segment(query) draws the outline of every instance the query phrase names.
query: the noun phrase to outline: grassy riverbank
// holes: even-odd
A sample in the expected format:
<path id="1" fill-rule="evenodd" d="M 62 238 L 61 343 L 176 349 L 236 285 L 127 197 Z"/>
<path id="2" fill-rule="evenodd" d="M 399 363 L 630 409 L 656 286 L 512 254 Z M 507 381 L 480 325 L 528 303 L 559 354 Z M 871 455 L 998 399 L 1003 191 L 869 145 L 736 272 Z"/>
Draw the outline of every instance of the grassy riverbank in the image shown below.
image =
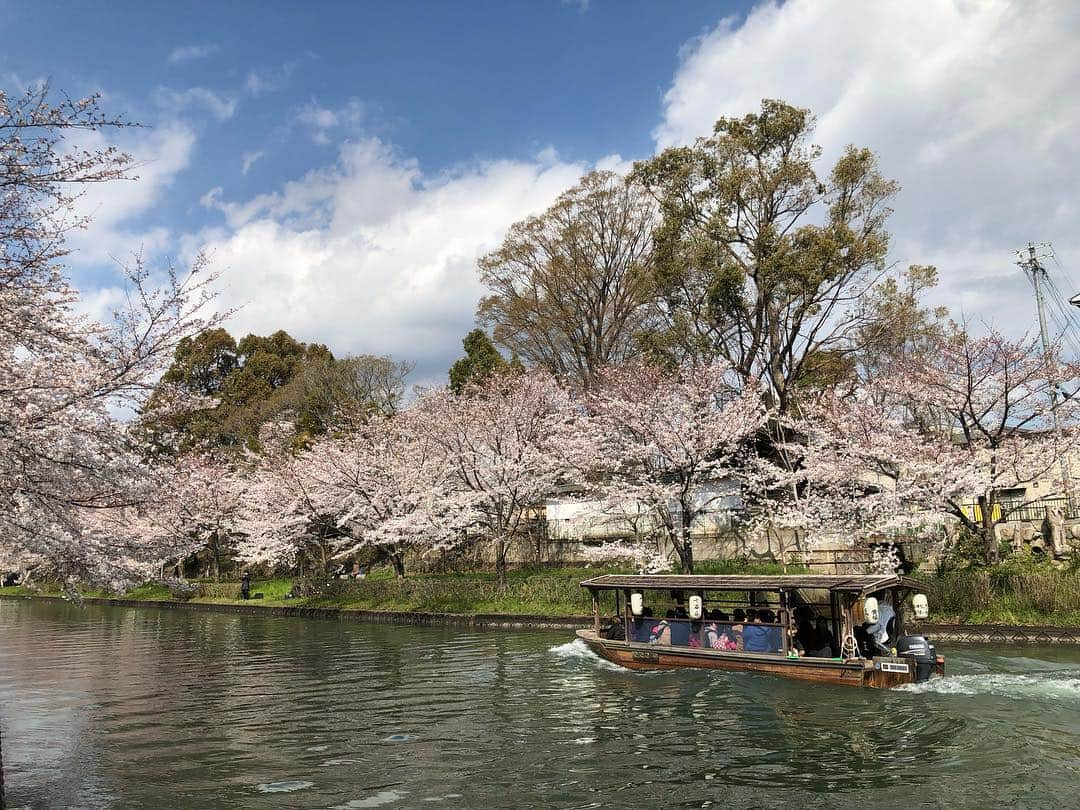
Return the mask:
<path id="1" fill-rule="evenodd" d="M 147 583 L 120 595 L 84 590 L 83 596 L 121 596 L 127 599 L 150 602 L 179 600 L 220 604 L 242 604 L 467 614 L 485 613 L 553 616 L 582 616 L 592 612 L 588 594 L 579 586 L 582 578 L 623 571 L 617 568 L 565 568 L 511 571 L 506 591 L 500 593 L 494 573 L 415 574 L 398 581 L 389 570 L 377 569 L 364 580 L 330 580 L 313 595 L 301 598 L 285 598 L 293 587 L 293 580 L 286 578 L 253 580 L 251 592 L 263 598 L 243 603 L 238 582 L 193 582 L 191 593 L 178 595 L 161 583 Z M 918 578 L 935 588 L 931 601 L 934 621 L 967 624 L 1042 625 L 1064 627 L 1080 627 L 1080 571 L 1002 568 L 958 571 L 936 576 L 917 574 Z M 779 565 L 712 561 L 701 564 L 700 573 L 781 573 Z M 0 596 L 15 596 L 29 593 L 23 588 L 0 588 Z M 799 569 L 788 568 L 788 573 L 797 573 Z M 45 592 L 60 593 L 46 586 Z"/>

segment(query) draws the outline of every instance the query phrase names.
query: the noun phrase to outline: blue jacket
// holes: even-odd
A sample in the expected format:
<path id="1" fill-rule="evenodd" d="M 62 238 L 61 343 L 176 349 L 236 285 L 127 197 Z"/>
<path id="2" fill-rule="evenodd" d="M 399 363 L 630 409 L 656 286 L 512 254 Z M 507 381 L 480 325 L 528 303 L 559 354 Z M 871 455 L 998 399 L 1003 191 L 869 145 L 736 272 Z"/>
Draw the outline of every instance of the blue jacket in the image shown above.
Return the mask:
<path id="1" fill-rule="evenodd" d="M 682 620 L 674 619 L 670 620 L 671 636 L 671 644 L 674 646 L 688 646 L 691 632 L 690 620 Z"/>
<path id="2" fill-rule="evenodd" d="M 744 651 L 757 652 L 769 652 L 776 651 L 772 644 L 773 638 L 773 630 L 774 628 L 757 624 L 752 624 L 748 623 L 744 627 L 743 633 Z"/>

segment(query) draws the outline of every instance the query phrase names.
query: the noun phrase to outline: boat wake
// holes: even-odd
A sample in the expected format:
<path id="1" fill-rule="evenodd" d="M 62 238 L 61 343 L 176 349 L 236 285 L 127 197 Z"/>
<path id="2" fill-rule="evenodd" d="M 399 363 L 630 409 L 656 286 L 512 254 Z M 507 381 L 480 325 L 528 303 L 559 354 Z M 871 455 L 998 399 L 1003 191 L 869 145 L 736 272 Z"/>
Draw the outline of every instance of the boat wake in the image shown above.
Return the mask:
<path id="1" fill-rule="evenodd" d="M 1068 673 L 1010 674 L 1002 673 L 947 676 L 916 684 L 908 684 L 895 688 L 898 691 L 968 696 L 989 695 L 1019 700 L 1037 699 L 1080 703 L 1080 673 L 1072 671 Z"/>
<path id="2" fill-rule="evenodd" d="M 559 658 L 569 661 L 580 661 L 601 669 L 612 671 L 627 672 L 627 670 L 603 658 L 592 651 L 581 639 L 577 638 L 569 642 L 550 648 L 549 652 Z"/>

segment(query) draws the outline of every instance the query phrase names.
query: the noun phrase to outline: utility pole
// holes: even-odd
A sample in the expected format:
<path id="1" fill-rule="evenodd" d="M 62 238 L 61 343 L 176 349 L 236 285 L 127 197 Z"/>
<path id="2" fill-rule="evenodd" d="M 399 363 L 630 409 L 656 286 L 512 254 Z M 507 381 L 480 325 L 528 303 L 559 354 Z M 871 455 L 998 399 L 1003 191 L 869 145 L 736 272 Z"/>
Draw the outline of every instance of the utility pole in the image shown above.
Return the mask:
<path id="1" fill-rule="evenodd" d="M 1040 262 L 1035 244 L 1028 242 L 1025 259 L 1023 250 L 1017 252 L 1018 259 L 1017 263 L 1030 277 L 1034 287 L 1043 351 L 1048 373 L 1052 367 L 1053 357 L 1046 322 L 1043 283 L 1047 277 L 1047 271 Z M 1073 503 L 1069 460 L 1061 454 L 1061 448 L 1064 444 L 1063 435 L 1058 413 L 1059 381 L 1051 376 L 1048 380 L 1050 384 L 1050 401 L 1055 437 L 1055 451 L 1057 455 L 1066 498 L 1066 517 L 1071 511 Z"/>

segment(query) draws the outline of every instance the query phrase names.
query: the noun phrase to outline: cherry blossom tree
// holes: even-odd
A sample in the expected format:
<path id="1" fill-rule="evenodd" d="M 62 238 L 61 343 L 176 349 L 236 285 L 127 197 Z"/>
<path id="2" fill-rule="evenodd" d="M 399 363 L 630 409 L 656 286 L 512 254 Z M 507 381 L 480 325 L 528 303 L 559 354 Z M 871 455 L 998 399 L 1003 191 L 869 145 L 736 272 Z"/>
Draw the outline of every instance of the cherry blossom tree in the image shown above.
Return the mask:
<path id="1" fill-rule="evenodd" d="M 222 571 L 238 557 L 237 546 L 245 534 L 244 520 L 255 482 L 254 468 L 251 457 L 236 457 L 218 449 L 207 449 L 161 459 L 154 470 L 158 483 L 158 496 L 139 509 L 140 519 L 137 525 L 148 540 L 158 539 L 162 551 L 172 551 L 161 555 L 164 560 L 181 560 L 194 553 L 203 551 L 207 553 L 210 573 L 218 580 Z"/>
<path id="2" fill-rule="evenodd" d="M 64 275 L 65 237 L 74 228 L 85 228 L 89 221 L 77 213 L 78 188 L 128 177 L 132 158 L 112 147 L 85 150 L 71 143 L 81 135 L 126 125 L 100 111 L 97 98 L 55 100 L 46 85 L 16 98 L 0 91 L 0 536 L 10 557 L 41 556 L 67 572 L 100 578 L 114 560 L 122 569 L 131 548 L 93 532 L 99 511 L 134 506 L 152 489 L 143 486 L 149 470 L 132 427 L 112 417 L 116 409 L 139 409 L 179 340 L 202 329 L 214 277 L 201 257 L 185 272 L 170 267 L 156 275 L 138 255 L 126 269 L 126 301 L 107 324 L 77 314 L 79 295 Z"/>
<path id="3" fill-rule="evenodd" d="M 604 510 L 618 518 L 631 511 L 636 515 L 647 514 L 677 556 L 683 572 L 692 574 L 694 565 L 692 530 L 695 520 L 717 511 L 726 498 L 743 489 L 742 476 L 753 453 L 754 438 L 765 425 L 766 415 L 760 390 L 735 379 L 728 363 L 685 363 L 670 373 L 657 366 L 637 362 L 609 368 L 601 374 L 600 383 L 563 435 L 563 449 L 584 481 L 592 482 Z"/>
<path id="4" fill-rule="evenodd" d="M 567 472 L 563 453 L 557 451 L 557 437 L 563 435 L 559 428 L 571 410 L 569 395 L 545 372 L 528 374 L 498 374 L 480 384 L 467 386 L 458 395 L 445 388 L 427 392 L 414 407 L 418 426 L 446 456 L 448 470 L 444 497 L 428 504 L 442 516 L 455 515 L 455 519 L 444 527 L 441 542 L 448 543 L 465 530 L 491 544 L 500 589 L 506 588 L 508 554 L 513 540 L 530 528 L 540 506 Z"/>
<path id="5" fill-rule="evenodd" d="M 1001 493 L 1040 480 L 1050 480 L 1058 493 L 1063 491 L 1058 458 L 1074 453 L 1080 434 L 1080 412 L 1075 396 L 1064 397 L 1057 408 L 1063 431 L 1060 442 L 1053 429 L 1050 394 L 1059 381 L 1075 381 L 1080 375 L 1079 366 L 1061 362 L 1053 350 L 1048 357 L 1034 339 L 1010 340 L 993 330 L 978 338 L 962 332 L 932 353 L 908 357 L 849 397 L 830 393 L 806 404 L 800 428 L 807 438 L 801 465 L 805 485 L 790 518 L 814 531 L 850 530 L 864 535 L 895 532 L 941 537 L 943 519 L 952 518 L 979 540 L 987 564 L 999 561 L 999 546 L 995 528 L 1024 503 L 1002 502 Z"/>
<path id="6" fill-rule="evenodd" d="M 358 527 L 357 540 L 345 553 L 353 553 L 365 548 L 374 548 L 386 555 L 399 578 L 404 576 L 407 552 L 436 553 L 450 548 L 461 538 L 463 523 L 470 519 L 469 512 L 454 508 L 458 501 L 450 485 L 451 459 L 434 431 L 426 430 L 422 410 L 403 412 L 394 417 L 373 419 L 354 432 L 343 442 L 345 453 L 336 453 L 334 466 L 343 495 L 342 502 L 346 509 L 341 523 Z"/>
<path id="7" fill-rule="evenodd" d="M 239 536 L 236 546 L 236 557 L 248 565 L 291 566 L 306 559 L 312 562 L 316 571 L 326 573 L 329 562 L 336 552 L 343 533 L 338 527 L 338 518 L 342 511 L 333 491 L 324 484 L 317 468 L 318 458 L 310 452 L 297 448 L 294 443 L 295 427 L 290 421 L 265 424 L 259 434 L 260 453 L 249 452 L 245 455 L 249 463 L 239 520 Z"/>
<path id="8" fill-rule="evenodd" d="M 455 501 L 448 489 L 448 456 L 429 431 L 420 430 L 418 414 L 408 411 L 395 415 L 360 418 L 302 451 L 293 448 L 287 428 L 275 438 L 265 429 L 259 440 L 265 451 L 256 457 L 245 494 L 238 556 L 249 563 L 292 564 L 301 552 L 315 561 L 317 568 L 325 572 L 331 560 L 373 548 L 388 558 L 398 577 L 403 577 L 409 552 L 427 553 L 445 548 L 461 535 L 457 528 L 468 512 L 453 508 Z"/>

